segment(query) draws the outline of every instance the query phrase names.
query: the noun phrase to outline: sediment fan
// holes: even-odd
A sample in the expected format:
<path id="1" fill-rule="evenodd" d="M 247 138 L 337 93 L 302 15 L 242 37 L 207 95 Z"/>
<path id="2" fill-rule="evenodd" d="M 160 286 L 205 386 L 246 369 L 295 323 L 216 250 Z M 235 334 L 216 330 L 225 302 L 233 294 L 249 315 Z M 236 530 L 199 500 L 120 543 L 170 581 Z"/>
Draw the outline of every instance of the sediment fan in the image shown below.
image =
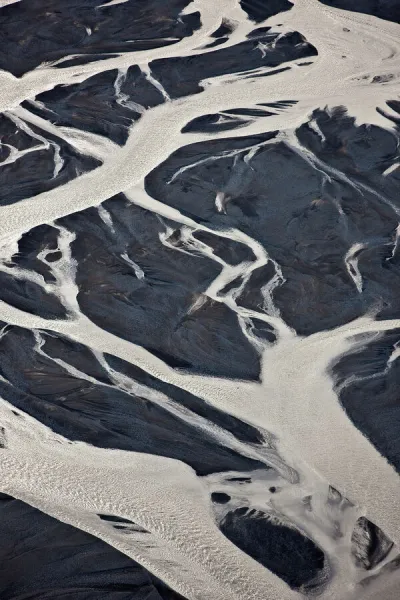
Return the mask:
<path id="1" fill-rule="evenodd" d="M 149 600 L 287 600 L 318 596 L 324 600 L 398 599 L 399 595 L 400 347 L 400 171 L 399 2 L 334 0 L 110 0 L 1 0 L 0 13 L 0 599 Z"/>

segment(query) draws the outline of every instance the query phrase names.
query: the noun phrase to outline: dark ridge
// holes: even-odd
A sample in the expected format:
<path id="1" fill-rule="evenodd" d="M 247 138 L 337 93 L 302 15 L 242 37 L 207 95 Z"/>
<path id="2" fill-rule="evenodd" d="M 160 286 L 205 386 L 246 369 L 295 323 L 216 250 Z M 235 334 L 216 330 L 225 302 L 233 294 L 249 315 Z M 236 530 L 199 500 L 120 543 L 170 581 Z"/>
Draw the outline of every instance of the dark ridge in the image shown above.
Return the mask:
<path id="1" fill-rule="evenodd" d="M 232 46 L 215 50 L 213 52 L 194 55 L 187 57 L 173 57 L 155 60 L 150 63 L 150 67 L 155 77 L 173 99 L 199 93 L 203 90 L 201 80 L 208 79 L 224 75 L 231 75 L 240 74 L 243 78 L 247 72 L 252 72 L 263 67 L 275 68 L 288 61 L 295 60 L 317 55 L 317 49 L 307 42 L 303 36 L 297 32 L 290 32 L 278 38 L 279 33 L 266 33 L 263 38 L 250 39 Z M 276 40 L 275 47 L 269 45 L 263 53 L 259 49 L 260 40 L 267 44 Z"/>
<path id="2" fill-rule="evenodd" d="M 266 27 L 259 27 L 253 30 L 249 33 L 248 33 L 246 37 L 249 38 L 257 38 L 262 37 L 271 30 L 271 27 L 270 27 L 264 26 Z"/>
<path id="3" fill-rule="evenodd" d="M 245 126 L 252 120 L 246 119 L 246 117 L 265 117 L 277 115 L 273 112 L 263 109 L 236 108 L 227 110 L 222 113 L 206 114 L 189 121 L 182 129 L 182 133 L 195 132 L 207 133 L 210 132 L 229 130 Z M 260 74 L 259 76 L 266 76 L 277 72 L 276 70 L 270 73 Z M 221 117 L 225 119 L 223 122 L 218 122 Z"/>
<path id="4" fill-rule="evenodd" d="M 209 246 L 213 249 L 215 255 L 223 259 L 227 263 L 233 265 L 237 265 L 245 261 L 252 262 L 257 259 L 256 258 L 251 248 L 250 248 L 243 243 L 238 242 L 201 230 L 194 231 L 193 237 Z"/>
<path id="5" fill-rule="evenodd" d="M 398 434 L 400 419 L 400 409 L 398 401 L 398 384 L 400 376 L 400 360 L 395 360 L 389 364 L 388 360 L 400 339 L 400 330 L 396 329 L 390 332 L 383 333 L 377 341 L 369 340 L 363 346 L 359 347 L 345 355 L 332 366 L 332 373 L 342 406 L 353 423 L 371 442 L 376 448 L 395 468 L 400 474 L 400 442 Z"/>
<path id="6" fill-rule="evenodd" d="M 340 492 L 337 489 L 330 485 L 328 489 L 328 503 L 333 504 L 338 504 L 342 503 L 342 505 L 344 501 L 349 505 L 351 505 L 351 503 L 348 499 L 344 498 Z"/>
<path id="7" fill-rule="evenodd" d="M 381 75 L 377 75 L 373 77 L 371 83 L 386 83 L 390 81 L 394 78 L 394 74 L 385 74 Z"/>
<path id="8" fill-rule="evenodd" d="M 291 69 L 291 67 L 283 67 L 281 68 L 273 69 L 273 70 L 262 73 L 255 74 L 251 74 L 246 77 L 247 79 L 250 78 L 258 78 L 271 76 Z M 267 116 L 269 115 L 264 115 Z"/>
<path id="9" fill-rule="evenodd" d="M 226 145 L 229 144 L 230 148 L 237 150 L 240 149 L 246 149 L 254 145 L 269 141 L 275 138 L 278 134 L 280 130 L 275 130 L 244 137 L 221 138 L 210 142 L 197 142 L 189 145 L 184 148 L 180 148 L 176 152 L 177 157 L 183 157 L 188 154 L 193 155 L 199 150 L 205 150 L 211 144 L 212 149 L 216 154 L 226 151 Z"/>
<path id="10" fill-rule="evenodd" d="M 225 285 L 220 291 L 220 295 L 225 295 L 229 293 L 232 290 L 239 287 L 242 283 L 243 282 L 243 278 L 242 277 L 238 277 Z"/>
<path id="11" fill-rule="evenodd" d="M 386 118 L 396 124 L 398 130 L 400 129 L 400 101 L 393 100 L 391 101 L 386 101 L 387 106 L 399 114 L 399 116 L 396 116 L 379 107 L 376 108 L 377 112 L 382 115 Z"/>
<path id="12" fill-rule="evenodd" d="M 64 60 L 60 63 L 53 66 L 60 69 L 79 65 L 83 65 L 99 61 L 106 59 L 115 58 L 119 56 L 119 54 L 102 54 L 98 55 L 85 54 L 69 59 Z"/>
<path id="13" fill-rule="evenodd" d="M 380 108 L 381 107 L 377 107 L 376 109 L 379 114 L 380 114 L 397 125 L 400 129 L 400 117 L 397 117 Z"/>
<path id="14" fill-rule="evenodd" d="M 240 0 L 240 4 L 244 11 L 246 11 L 250 19 L 258 23 L 263 21 L 279 13 L 289 10 L 293 7 L 293 3 L 287 0 Z"/>
<path id="15" fill-rule="evenodd" d="M 237 109 L 230 109 L 224 112 L 231 115 L 247 116 L 254 117 L 263 117 L 270 116 L 276 114 L 265 110 L 261 109 L 235 108 Z"/>
<path id="16" fill-rule="evenodd" d="M 178 358 L 172 355 L 150 346 L 145 346 L 147 350 L 155 356 L 173 368 L 180 369 L 191 369 L 195 366 L 193 364 L 183 359 Z"/>
<path id="17" fill-rule="evenodd" d="M 3 114 L 0 114 L 0 133 L 2 145 L 10 145 L 21 151 L 31 148 L 39 145 L 39 140 L 35 139 L 22 130 L 7 116 Z M 1 151 L 3 152 L 7 151 L 7 155 L 1 157 L 3 161 L 9 154 L 9 150 L 2 146 Z"/>
<path id="18" fill-rule="evenodd" d="M 362 517 L 358 519 L 352 534 L 351 543 L 352 541 L 352 554 L 357 566 L 367 570 L 374 568 L 386 558 L 393 546 L 393 542 L 385 535 L 381 529 L 365 517 Z"/>
<path id="19" fill-rule="evenodd" d="M 228 478 L 227 481 L 239 482 L 246 483 L 251 483 L 251 478 L 243 477 L 231 477 L 233 478 Z"/>
<path id="20" fill-rule="evenodd" d="M 201 27 L 201 15 L 199 11 L 196 11 L 191 13 L 182 15 L 182 14 L 178 15 L 180 20 L 185 27 L 185 32 L 182 38 L 193 35 L 193 33 Z M 186 6 L 188 4 L 187 0 L 180 1 L 181 6 L 184 5 Z M 152 27 L 154 26 L 152 22 Z"/>
<path id="21" fill-rule="evenodd" d="M 282 109 L 284 109 L 294 105 L 298 103 L 298 101 L 294 100 L 281 100 L 283 101 L 278 101 L 270 103 L 259 103 L 260 106 L 265 106 L 273 108 Z"/>
<path id="22" fill-rule="evenodd" d="M 215 114 L 208 114 L 195 118 L 187 123 L 181 130 L 182 133 L 209 133 L 233 130 L 247 125 L 249 122 L 241 119 L 228 118 L 227 116 L 217 113 Z M 225 117 L 224 122 L 218 122 L 221 116 Z"/>
<path id="23" fill-rule="evenodd" d="M 40 225 L 25 233 L 21 237 L 18 241 L 18 253 L 12 257 L 12 264 L 23 269 L 31 270 L 42 275 L 46 283 L 52 283 L 56 281 L 54 276 L 51 272 L 51 268 L 36 256 L 44 250 L 56 250 L 58 246 L 58 239 L 59 231 L 55 228 L 48 225 Z M 59 253 L 59 257 L 63 256 Z"/>
<path id="24" fill-rule="evenodd" d="M 253 333 L 260 338 L 265 340 L 271 343 L 275 342 L 277 338 L 275 333 L 273 327 L 264 321 L 256 318 L 251 318 L 254 328 Z"/>
<path id="25" fill-rule="evenodd" d="M 55 295 L 48 293 L 39 285 L 31 281 L 17 278 L 11 274 L 0 271 L 0 300 L 5 302 L 18 309 L 34 315 L 49 319 L 65 319 L 67 316 L 67 311 Z"/>
<path id="26" fill-rule="evenodd" d="M 225 42 L 229 40 L 229 38 L 227 37 L 221 37 L 208 44 L 205 45 L 204 48 L 214 48 L 224 44 Z"/>
<path id="27" fill-rule="evenodd" d="M 27 232 L 23 233 L 21 237 L 18 241 L 18 254 L 13 257 L 13 262 L 20 260 L 22 255 L 31 258 L 47 248 L 49 250 L 56 250 L 58 247 L 58 237 L 59 233 L 58 229 L 49 225 L 44 224 L 36 227 Z M 42 242 L 46 239 L 46 245 Z"/>
<path id="28" fill-rule="evenodd" d="M 340 387 L 351 382 L 352 378 L 355 376 L 366 380 L 384 371 L 387 367 L 387 363 L 394 348 L 396 343 L 400 340 L 400 327 L 387 332 L 381 333 L 378 340 L 373 341 L 373 336 L 369 335 L 364 340 L 360 339 L 358 344 L 355 349 L 341 357 L 332 367 L 332 373 L 335 379 L 335 386 Z"/>
<path id="29" fill-rule="evenodd" d="M 81 56 L 63 60 L 62 62 L 55 65 L 55 67 L 60 69 L 78 65 L 90 64 L 90 63 L 110 58 L 117 57 L 128 50 L 130 52 L 137 52 L 166 47 L 176 44 L 178 40 L 173 40 L 162 39 L 158 40 L 131 40 L 123 44 L 116 43 L 113 49 L 115 53 L 109 53 L 96 57 L 90 54 L 82 54 Z"/>
<path id="30" fill-rule="evenodd" d="M 114 523 L 121 523 L 134 524 L 133 522 L 128 519 L 122 518 L 114 515 L 110 515 L 104 514 L 99 513 L 98 515 L 100 518 L 102 520 Z"/>
<path id="31" fill-rule="evenodd" d="M 370 187 L 382 186 L 381 174 L 398 158 L 396 136 L 389 131 L 374 125 L 357 125 L 354 117 L 348 115 L 345 107 L 337 107 L 329 111 L 318 109 L 313 112 L 309 121 L 317 124 L 324 137 L 323 143 L 311 127 L 309 123 L 305 123 L 296 130 L 296 134 L 301 144 L 311 151 L 325 163 L 345 173 L 354 180 L 368 183 Z"/>
<path id="32" fill-rule="evenodd" d="M 295 590 L 301 590 L 302 594 L 314 592 L 321 589 L 327 578 L 327 566 L 323 551 L 309 539 L 296 530 L 282 525 L 273 524 L 264 513 L 244 507 L 228 512 L 219 525 L 223 534 L 240 549 L 279 577 Z"/>
<path id="33" fill-rule="evenodd" d="M 269 261 L 264 265 L 253 270 L 249 278 L 247 283 L 237 301 L 239 305 L 254 311 L 261 311 L 264 304 L 264 298 L 262 292 L 262 288 L 275 276 L 276 272 L 275 268 L 272 262 Z M 266 331 L 272 331 L 271 327 L 266 324 L 262 328 Z M 260 322 L 256 319 L 255 325 L 260 325 Z"/>
<path id="34" fill-rule="evenodd" d="M 89 348 L 67 337 L 60 334 L 56 334 L 50 331 L 41 331 L 41 335 L 44 342 L 42 349 L 50 358 L 60 359 L 72 366 L 79 371 L 83 372 L 91 377 L 95 378 L 100 383 L 113 384 L 107 373 L 102 367 L 93 353 Z"/>
<path id="35" fill-rule="evenodd" d="M 392 110 L 400 114 L 400 101 L 398 100 L 388 100 L 386 103 Z"/>
<path id="36" fill-rule="evenodd" d="M 1 145 L 0 148 L 0 162 L 4 162 L 9 156 L 11 152 L 11 150 L 10 149 L 3 145 Z"/>
<path id="37" fill-rule="evenodd" d="M 232 24 L 225 20 L 223 20 L 221 24 L 217 30 L 211 34 L 212 39 L 213 38 L 219 38 L 227 36 L 232 32 L 234 28 Z"/>
<path id="38" fill-rule="evenodd" d="M 125 533 L 130 534 L 128 533 L 134 534 L 138 533 L 151 535 L 151 533 L 147 530 L 142 527 L 135 524 L 131 525 L 127 524 L 122 525 L 118 524 L 114 524 L 112 529 L 124 531 Z"/>
<path id="39" fill-rule="evenodd" d="M 231 499 L 231 498 L 228 494 L 224 493 L 216 492 L 211 493 L 211 498 L 212 502 L 219 504 L 224 504 L 228 503 Z"/>
<path id="40" fill-rule="evenodd" d="M 52 262 L 56 262 L 62 258 L 62 252 L 60 251 L 56 251 L 47 254 L 46 257 L 47 262 L 52 263 Z"/>
<path id="41" fill-rule="evenodd" d="M 0 449 L 4 449 L 7 448 L 7 438 L 6 431 L 4 427 L 0 427 Z"/>

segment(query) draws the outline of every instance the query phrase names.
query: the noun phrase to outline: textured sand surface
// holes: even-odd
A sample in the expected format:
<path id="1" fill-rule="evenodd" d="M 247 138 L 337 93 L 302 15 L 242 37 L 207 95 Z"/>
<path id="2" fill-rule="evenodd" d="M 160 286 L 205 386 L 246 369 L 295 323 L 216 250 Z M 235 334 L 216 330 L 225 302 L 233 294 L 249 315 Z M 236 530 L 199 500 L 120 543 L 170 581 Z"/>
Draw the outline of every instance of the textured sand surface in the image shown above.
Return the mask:
<path id="1" fill-rule="evenodd" d="M 400 595 L 399 571 L 400 559 L 400 407 L 398 398 L 400 343 L 400 15 L 397 2 L 334 0 L 111 0 L 0 0 L 0 529 L 0 597 L 5 600 L 65 598 L 128 600 L 286 600 L 317 596 L 325 600 L 392 600 Z"/>

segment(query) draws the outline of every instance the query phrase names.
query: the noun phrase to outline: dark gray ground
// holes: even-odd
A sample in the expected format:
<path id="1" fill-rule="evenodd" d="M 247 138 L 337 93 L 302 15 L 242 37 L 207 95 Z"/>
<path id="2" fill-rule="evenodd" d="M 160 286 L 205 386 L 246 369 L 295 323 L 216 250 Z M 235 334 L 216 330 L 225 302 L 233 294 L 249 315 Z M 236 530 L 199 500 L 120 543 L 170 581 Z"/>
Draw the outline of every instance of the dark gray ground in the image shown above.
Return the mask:
<path id="1" fill-rule="evenodd" d="M 400 409 L 398 399 L 400 368 L 399 359 L 389 363 L 390 357 L 400 343 L 400 330 L 395 330 L 382 334 L 375 339 L 366 339 L 365 344 L 342 358 L 333 366 L 332 371 L 342 405 L 353 422 L 371 441 L 384 456 L 391 462 L 398 472 L 400 472 L 400 450 L 398 433 L 400 424 Z"/>
<path id="2" fill-rule="evenodd" d="M 0 119 L 0 157 L 3 162 L 8 159 L 13 148 L 19 151 L 32 150 L 19 157 L 17 161 L 4 164 L 1 168 L 0 193 L 0 206 L 16 203 L 23 198 L 28 198 L 62 185 L 81 174 L 92 170 L 101 164 L 99 160 L 79 153 L 73 147 L 63 140 L 31 124 L 23 123 L 29 127 L 31 134 L 27 133 L 7 115 L 1 114 Z M 55 156 L 58 152 L 63 163 L 59 173 L 55 175 Z M 41 136 L 42 141 L 33 136 Z"/>
<path id="3" fill-rule="evenodd" d="M 178 18 L 181 11 L 190 4 L 190 0 L 170 0 L 166 3 L 161 3 L 157 0 L 132 0 L 128 3 L 102 7 L 98 5 L 107 3 L 94 0 L 21 0 L 17 3 L 1 8 L 0 21 L 0 68 L 20 76 L 45 62 L 54 61 L 73 54 L 82 55 L 82 62 L 89 62 L 94 59 L 104 58 L 115 53 L 151 49 L 171 44 L 193 33 L 200 25 L 200 14 L 195 12 Z M 65 61 L 60 66 L 68 66 L 77 62 Z"/>
<path id="4" fill-rule="evenodd" d="M 22 502 L 4 494 L 0 494 L 0 593 L 2 600 L 111 600 L 185 600 L 182 596 L 167 587 L 155 577 L 134 561 L 97 538 L 61 522 Z"/>
<path id="5" fill-rule="evenodd" d="M 133 121 L 140 119 L 140 114 L 130 106 L 118 103 L 115 88 L 118 72 L 116 68 L 90 77 L 81 84 L 55 86 L 53 89 L 38 95 L 36 100 L 44 104 L 45 108 L 33 105 L 28 101 L 23 104 L 27 109 L 57 125 L 72 127 L 104 136 L 121 145 L 125 143 L 128 137 L 129 129 Z M 128 68 L 122 77 L 120 88 L 121 95 L 125 95 L 129 100 L 142 106 L 147 109 L 163 102 L 162 94 L 147 80 L 139 67 L 135 65 Z"/>
<path id="6" fill-rule="evenodd" d="M 384 19 L 400 23 L 400 6 L 397 0 L 321 0 L 326 4 L 333 7 L 352 11 L 365 13 Z"/>
<path id="7" fill-rule="evenodd" d="M 215 228 L 238 227 L 262 243 L 271 257 L 279 263 L 286 281 L 274 292 L 274 300 L 286 323 L 305 335 L 342 324 L 363 314 L 370 308 L 379 305 L 379 317 L 388 318 L 398 315 L 397 289 L 400 283 L 397 250 L 392 257 L 398 219 L 395 208 L 399 208 L 399 176 L 396 171 L 384 178 L 382 174 L 397 158 L 397 135 L 376 127 L 356 127 L 353 119 L 340 109 L 330 113 L 318 110 L 311 116 L 318 124 L 326 139 L 324 144 L 306 123 L 297 130 L 297 137 L 303 147 L 321 162 L 314 168 L 303 150 L 299 153 L 283 142 L 270 143 L 259 149 L 250 164 L 245 161 L 246 151 L 238 157 L 219 158 L 224 151 L 250 147 L 263 141 L 262 136 L 202 142 L 182 148 L 174 153 L 147 177 L 146 184 L 150 194 L 195 219 Z M 254 273 L 239 303 L 254 308 L 261 302 L 258 296 L 261 283 L 267 283 L 274 273 L 270 264 Z M 360 269 L 363 275 L 363 295 L 359 293 L 346 268 L 344 258 L 350 247 L 356 243 L 366 244 L 358 257 Z M 215 196 L 221 190 L 229 196 L 225 214 L 218 213 L 215 207 Z M 184 166 L 195 162 L 207 155 L 211 160 L 183 172 L 168 183 L 174 173 Z"/>
<path id="8" fill-rule="evenodd" d="M 44 355 L 38 353 L 33 334 L 28 330 L 10 327 L 0 341 L 1 373 L 0 394 L 17 408 L 33 416 L 57 432 L 72 440 L 81 440 L 96 446 L 150 453 L 182 460 L 194 468 L 200 476 L 214 472 L 234 470 L 250 470 L 264 467 L 263 463 L 249 459 L 227 448 L 207 434 L 185 422 L 185 418 L 171 414 L 164 399 L 164 408 L 151 400 L 152 379 L 139 369 L 135 369 L 140 381 L 150 380 L 150 389 L 145 388 L 140 392 L 128 394 L 116 386 L 88 349 L 66 339 L 45 333 L 40 334 L 44 343 L 41 350 Z M 258 443 L 263 439 L 256 430 L 234 418 L 225 417 L 215 410 L 209 410 L 203 401 L 171 386 L 154 383 L 156 388 L 169 395 L 177 404 L 191 408 L 195 415 L 202 415 L 208 423 L 216 422 L 236 434 L 239 438 Z M 53 358 L 60 359 L 79 370 L 80 375 L 72 376 L 67 369 L 54 362 Z M 110 360 L 116 369 L 120 361 Z"/>
<path id="9" fill-rule="evenodd" d="M 264 290 L 282 269 L 270 301 L 285 323 L 303 336 L 334 328 L 372 311 L 380 319 L 399 318 L 400 254 L 397 230 L 399 221 L 400 169 L 384 174 L 399 161 L 400 103 L 394 95 L 380 111 L 394 128 L 359 125 L 344 107 L 315 109 L 297 129 L 291 139 L 282 140 L 269 124 L 273 115 L 294 109 L 296 96 L 269 103 L 268 89 L 273 90 L 275 73 L 311 64 L 319 51 L 298 31 L 279 33 L 263 20 L 293 9 L 289 0 L 240 0 L 252 30 L 242 42 L 224 48 L 238 24 L 224 18 L 205 43 L 210 52 L 153 60 L 148 66 L 166 91 L 164 95 L 137 64 L 123 72 L 108 68 L 82 81 L 66 78 L 21 105 L 43 125 L 12 119 L 12 108 L 0 117 L 0 206 L 11 205 L 54 189 L 100 166 L 100 161 L 84 154 L 45 128 L 46 123 L 99 135 L 123 147 L 143 112 L 166 102 L 167 94 L 175 101 L 203 92 L 202 80 L 229 75 L 249 86 L 255 77 L 267 78 L 264 103 L 236 108 L 232 100 L 219 112 L 209 112 L 188 121 L 182 129 L 184 144 L 145 177 L 146 192 L 210 230 L 194 230 L 192 246 L 185 243 L 185 227 L 136 205 L 121 193 L 92 208 L 73 213 L 52 224 L 45 224 L 24 233 L 13 256 L 0 260 L 0 300 L 26 312 L 49 319 L 69 319 L 71 310 L 45 285 L 57 283 L 52 268 L 65 258 L 59 247 L 59 226 L 76 236 L 70 245 L 81 312 L 101 328 L 143 347 L 174 369 L 197 374 L 258 382 L 260 377 L 260 352 L 245 335 L 236 311 L 205 293 L 223 267 L 196 247 L 196 241 L 205 244 L 229 266 L 257 260 L 249 246 L 219 235 L 220 230 L 237 229 L 260 243 L 272 260 L 253 271 L 235 302 L 252 311 L 266 311 Z M 97 357 L 89 348 L 48 330 L 31 330 L 0 323 L 0 394 L 22 421 L 27 413 L 71 442 L 81 441 L 103 448 L 116 448 L 173 458 L 189 465 L 210 489 L 210 506 L 220 530 L 237 547 L 306 596 L 322 592 L 333 573 L 329 558 L 314 540 L 278 513 L 266 498 L 264 510 L 253 509 L 251 494 L 242 491 L 266 477 L 265 498 L 279 494 L 283 478 L 265 463 L 261 452 L 274 451 L 274 440 L 268 433 L 209 405 L 204 399 L 167 383 L 114 356 Z M 0 68 L 17 77 L 66 57 L 57 67 L 62 78 L 64 67 L 82 65 L 135 51 L 172 46 L 200 29 L 201 17 L 188 0 L 134 0 L 102 8 L 97 0 L 21 0 L 0 10 Z M 60 522 L 4 494 L 0 498 L 0 600 L 185 600 L 140 566 L 101 541 Z M 396 330 L 360 341 L 359 346 L 330 366 L 338 398 L 351 421 L 400 472 L 399 360 L 394 360 L 400 333 Z M 363 515 L 354 525 L 351 555 L 354 565 L 374 578 L 394 545 L 385 533 Z M 398 1 L 324 0 L 325 4 L 400 22 Z M 113 515 L 98 514 L 99 523 L 120 532 L 139 531 L 139 526 Z M 254 335 L 272 345 L 278 338 L 274 327 L 255 317 L 250 322 Z M 332 487 L 325 508 L 352 505 Z M 7 452 L 9 432 L 0 424 L 0 452 Z M 261 122 L 263 134 L 245 135 L 247 125 Z M 244 280 L 242 273 L 221 292 L 236 290 Z M 381 570 L 388 575 L 399 566 L 396 557 Z M 193 132 L 208 136 L 203 142 L 189 143 Z M 224 193 L 224 210 L 217 209 L 216 196 Z M 121 384 L 122 376 L 131 380 L 132 392 Z M 351 265 L 345 258 L 360 243 Z M 236 482 L 236 495 L 221 484 Z M 336 522 L 332 541 L 343 533 Z M 311 511 L 311 495 L 301 501 Z M 242 137 L 212 138 L 221 133 Z M 360 290 L 356 284 L 357 268 L 361 278 Z M 37 278 L 32 282 L 20 269 Z"/>

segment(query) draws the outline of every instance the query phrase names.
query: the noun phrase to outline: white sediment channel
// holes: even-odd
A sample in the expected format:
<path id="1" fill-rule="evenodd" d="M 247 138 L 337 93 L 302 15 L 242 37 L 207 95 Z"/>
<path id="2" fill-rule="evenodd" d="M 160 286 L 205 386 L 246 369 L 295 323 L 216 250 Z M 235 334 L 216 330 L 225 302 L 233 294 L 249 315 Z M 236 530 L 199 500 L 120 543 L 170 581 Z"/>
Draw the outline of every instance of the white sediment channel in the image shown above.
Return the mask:
<path id="1" fill-rule="evenodd" d="M 27 415 L 16 417 L 7 401 L 0 402 L 0 419 L 7 432 L 7 449 L 1 452 L 0 489 L 103 539 L 150 569 L 190 600 L 286 600 L 299 597 L 280 580 L 228 542 L 215 526 L 206 491 L 192 470 L 178 461 L 137 453 L 95 448 L 82 443 L 70 443 Z M 194 229 L 200 225 L 145 194 L 142 179 L 181 145 L 211 138 L 201 134 L 181 134 L 181 128 L 191 119 L 209 113 L 287 99 L 299 100 L 297 104 L 271 118 L 256 120 L 247 127 L 213 136 L 222 138 L 244 136 L 277 129 L 291 130 L 301 123 L 314 108 L 344 104 L 358 121 L 390 128 L 392 124 L 374 110 L 400 94 L 400 26 L 367 16 L 328 8 L 315 0 L 297 0 L 293 9 L 268 21 L 300 32 L 319 50 L 312 65 L 278 74 L 271 78 L 239 81 L 229 84 L 208 86 L 202 94 L 165 103 L 145 113 L 133 127 L 123 149 L 96 136 L 47 124 L 49 132 L 58 134 L 81 151 L 103 159 L 103 166 L 61 187 L 0 209 L 0 237 L 8 243 L 33 227 L 100 203 L 123 190 L 132 202 Z M 338 328 L 303 338 L 296 336 L 276 314 L 262 315 L 279 331 L 278 344 L 264 348 L 261 384 L 189 375 L 174 370 L 142 348 L 102 330 L 78 312 L 73 281 L 67 268 L 56 282 L 74 317 L 69 321 L 50 321 L 22 312 L 0 301 L 0 319 L 11 324 L 63 333 L 101 353 L 109 353 L 137 365 L 156 376 L 200 396 L 214 406 L 275 434 L 281 457 L 298 471 L 304 486 L 318 485 L 319 477 L 331 484 L 356 505 L 394 541 L 400 545 L 400 485 L 396 472 L 349 420 L 342 409 L 327 371 L 332 362 L 355 345 L 354 336 L 400 328 L 400 320 L 378 321 L 368 316 Z M 0 74 L 0 108 L 41 127 L 37 117 L 18 107 L 19 103 L 61 83 L 75 83 L 106 69 L 117 68 L 123 71 L 131 64 L 146 65 L 155 58 L 205 52 L 197 49 L 226 17 L 239 24 L 227 44 L 235 43 L 254 27 L 234 1 L 195 0 L 190 7 L 201 12 L 203 25 L 200 31 L 176 45 L 64 69 L 44 66 L 19 79 L 4 73 Z M 156 536 L 158 550 L 131 543 L 99 522 L 95 513 L 108 513 L 130 518 Z M 260 261 L 267 260 L 255 243 L 240 231 L 218 234 L 248 244 Z M 343 587 L 336 581 L 323 597 L 330 600 L 343 600 Z M 396 76 L 386 85 L 371 87 L 371 77 L 384 73 Z M 352 593 L 352 580 L 343 561 L 338 560 L 339 573 L 346 574 L 346 592 Z M 384 581 L 378 597 L 387 600 Z M 222 277 L 212 293 L 216 294 L 222 288 Z"/>

